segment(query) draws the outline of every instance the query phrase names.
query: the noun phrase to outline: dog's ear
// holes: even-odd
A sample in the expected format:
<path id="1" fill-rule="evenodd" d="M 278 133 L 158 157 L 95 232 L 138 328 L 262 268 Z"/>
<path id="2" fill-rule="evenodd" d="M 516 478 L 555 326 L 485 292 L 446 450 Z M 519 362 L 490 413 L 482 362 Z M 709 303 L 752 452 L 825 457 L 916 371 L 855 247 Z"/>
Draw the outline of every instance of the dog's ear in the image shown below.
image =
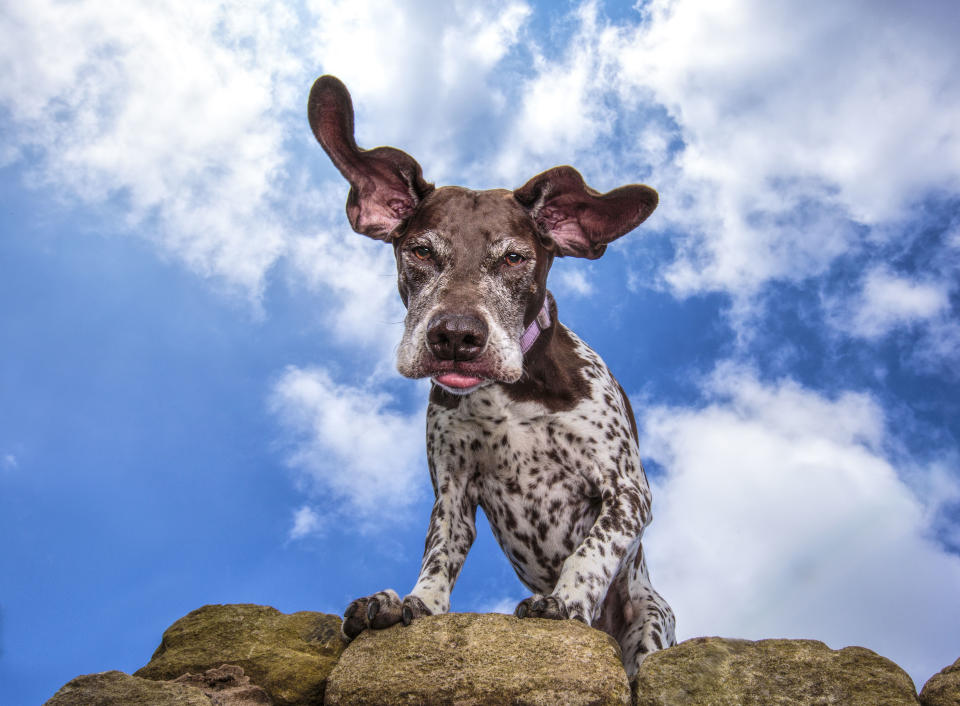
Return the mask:
<path id="1" fill-rule="evenodd" d="M 422 199 L 434 189 L 434 185 L 423 180 L 421 166 L 412 157 L 401 151 L 387 146 L 363 151 L 357 146 L 354 136 L 354 116 L 351 98 L 344 84 L 334 76 L 326 75 L 315 80 L 308 102 L 308 118 L 315 136 L 334 164 L 351 185 L 346 207 L 349 222 L 356 232 L 381 240 L 391 240 L 400 226 L 411 216 Z"/>
<path id="2" fill-rule="evenodd" d="M 624 186 L 602 194 L 587 186 L 579 172 L 569 166 L 559 166 L 535 176 L 523 186 L 513 192 L 515 198 L 530 214 L 542 231 L 555 242 L 558 255 L 566 255 L 595 259 L 602 255 L 608 243 L 628 233 L 645 220 L 657 208 L 658 193 L 648 186 L 636 184 Z"/>

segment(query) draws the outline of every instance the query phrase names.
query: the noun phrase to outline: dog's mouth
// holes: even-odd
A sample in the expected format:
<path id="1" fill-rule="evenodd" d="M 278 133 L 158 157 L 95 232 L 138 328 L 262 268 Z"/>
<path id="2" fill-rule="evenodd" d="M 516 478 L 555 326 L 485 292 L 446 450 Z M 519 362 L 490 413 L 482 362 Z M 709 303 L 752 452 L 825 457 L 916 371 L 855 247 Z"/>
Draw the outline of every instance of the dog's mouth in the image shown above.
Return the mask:
<path id="1" fill-rule="evenodd" d="M 459 395 L 467 394 L 483 385 L 492 381 L 494 377 L 486 367 L 463 361 L 457 362 L 449 361 L 437 361 L 439 365 L 430 366 L 428 374 L 433 382 L 448 392 Z"/>
<path id="2" fill-rule="evenodd" d="M 403 347 L 401 343 L 401 354 L 398 354 L 398 369 L 401 374 L 412 379 L 430 378 L 433 383 L 445 391 L 455 395 L 465 395 L 479 388 L 496 383 L 512 384 L 522 375 L 522 369 L 515 369 L 516 365 L 506 365 L 498 356 L 491 353 L 490 347 L 482 354 L 468 360 L 439 358 L 426 346 L 420 347 L 418 355 L 412 358 L 402 355 Z"/>
<path id="3" fill-rule="evenodd" d="M 447 372 L 435 375 L 431 377 L 432 381 L 444 389 L 455 394 L 466 394 L 476 389 L 485 383 L 490 381 L 484 378 L 457 372 Z"/>

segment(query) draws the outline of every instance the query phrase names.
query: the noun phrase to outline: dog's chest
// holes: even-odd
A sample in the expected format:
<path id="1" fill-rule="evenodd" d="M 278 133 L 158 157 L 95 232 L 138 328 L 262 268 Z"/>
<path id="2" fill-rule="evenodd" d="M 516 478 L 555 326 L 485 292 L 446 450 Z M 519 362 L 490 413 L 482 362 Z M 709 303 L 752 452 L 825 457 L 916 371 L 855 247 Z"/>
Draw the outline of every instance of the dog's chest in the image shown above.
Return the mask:
<path id="1" fill-rule="evenodd" d="M 470 485 L 489 520 L 493 532 L 524 583 L 537 592 L 551 589 L 565 560 L 573 552 L 593 526 L 600 509 L 600 464 L 608 460 L 610 430 L 616 417 L 618 429 L 624 429 L 621 412 L 603 401 L 604 395 L 594 395 L 569 411 L 552 412 L 535 402 L 515 403 L 496 385 L 476 391 L 451 410 L 431 407 L 428 417 L 428 453 L 433 466 Z"/>

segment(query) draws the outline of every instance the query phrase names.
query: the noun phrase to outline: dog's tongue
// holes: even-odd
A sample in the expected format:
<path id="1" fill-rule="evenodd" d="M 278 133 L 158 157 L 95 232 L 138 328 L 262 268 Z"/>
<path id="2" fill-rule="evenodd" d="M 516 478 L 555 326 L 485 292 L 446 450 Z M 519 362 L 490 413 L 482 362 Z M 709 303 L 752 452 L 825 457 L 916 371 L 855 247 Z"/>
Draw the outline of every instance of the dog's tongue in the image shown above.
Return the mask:
<path id="1" fill-rule="evenodd" d="M 452 372 L 435 376 L 435 380 L 445 386 L 453 388 L 464 389 L 474 387 L 482 382 L 482 378 L 475 377 Z"/>

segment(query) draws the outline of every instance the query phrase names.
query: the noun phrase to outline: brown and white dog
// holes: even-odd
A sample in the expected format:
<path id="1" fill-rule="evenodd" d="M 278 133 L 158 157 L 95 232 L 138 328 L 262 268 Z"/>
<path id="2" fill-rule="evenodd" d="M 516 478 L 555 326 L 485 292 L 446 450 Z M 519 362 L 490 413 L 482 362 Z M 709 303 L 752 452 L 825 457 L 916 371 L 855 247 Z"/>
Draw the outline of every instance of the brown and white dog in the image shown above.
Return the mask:
<path id="1" fill-rule="evenodd" d="M 449 596 L 475 535 L 475 509 L 481 505 L 500 544 L 522 581 L 534 594 L 517 605 L 515 616 L 580 620 L 608 632 L 621 645 L 625 668 L 632 678 L 646 653 L 675 644 L 673 611 L 651 585 L 641 545 L 642 532 L 650 520 L 651 495 L 639 456 L 634 416 L 625 393 L 598 355 L 559 322 L 555 302 L 545 285 L 554 256 L 599 257 L 611 241 L 633 230 L 654 211 L 658 193 L 645 185 L 627 185 L 602 195 L 587 186 L 576 169 L 562 165 L 534 177 L 519 189 L 477 191 L 455 186 L 437 188 L 423 179 L 420 165 L 406 153 L 387 146 L 363 151 L 355 144 L 352 99 L 337 78 L 325 75 L 314 82 L 307 111 L 314 135 L 351 186 L 345 211 L 355 232 L 392 243 L 396 255 L 399 293 L 408 311 L 396 365 L 406 377 L 433 379 L 427 417 L 427 453 L 435 497 L 420 574 L 411 592 L 402 599 L 390 589 L 353 601 L 346 610 L 342 633 L 350 640 L 367 628 L 377 629 L 449 610 Z"/>

